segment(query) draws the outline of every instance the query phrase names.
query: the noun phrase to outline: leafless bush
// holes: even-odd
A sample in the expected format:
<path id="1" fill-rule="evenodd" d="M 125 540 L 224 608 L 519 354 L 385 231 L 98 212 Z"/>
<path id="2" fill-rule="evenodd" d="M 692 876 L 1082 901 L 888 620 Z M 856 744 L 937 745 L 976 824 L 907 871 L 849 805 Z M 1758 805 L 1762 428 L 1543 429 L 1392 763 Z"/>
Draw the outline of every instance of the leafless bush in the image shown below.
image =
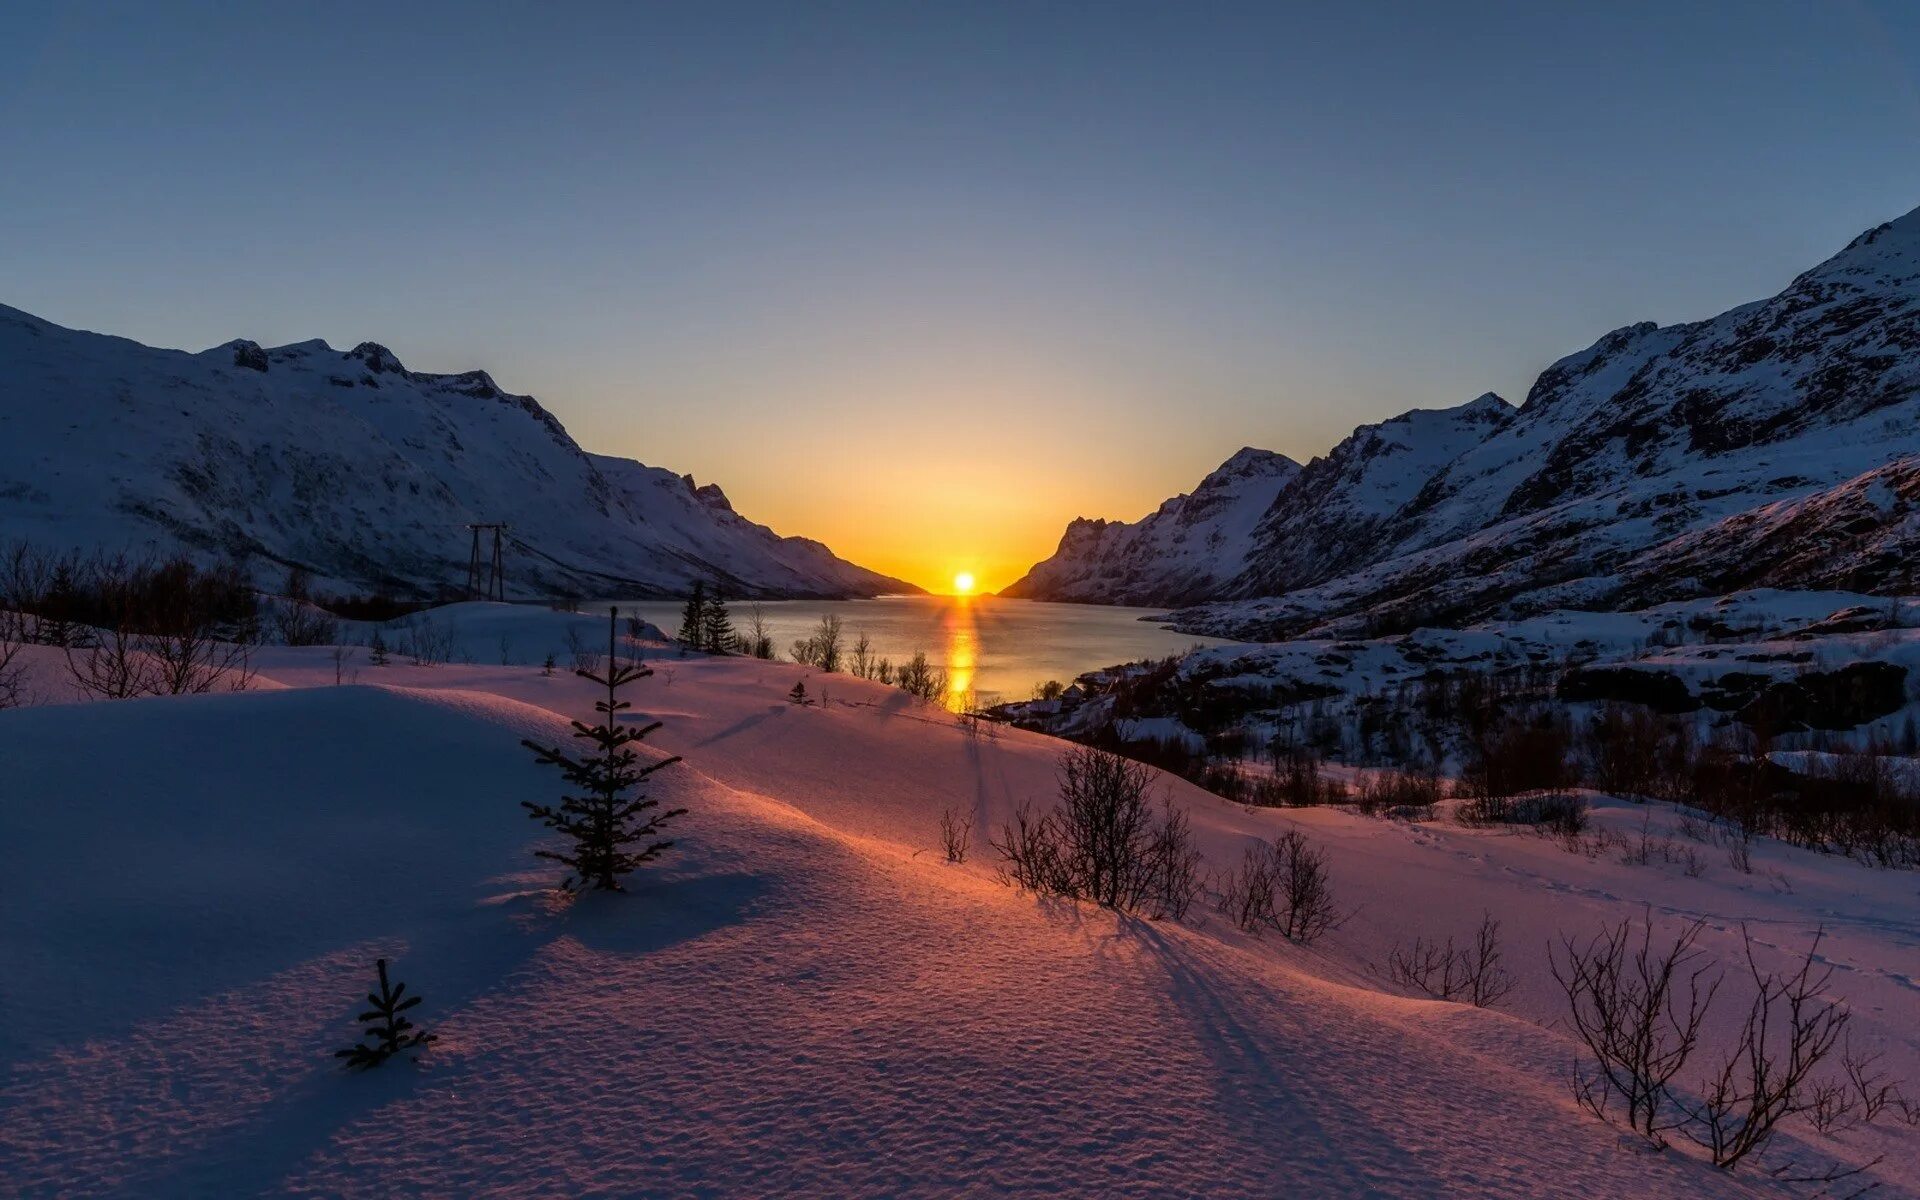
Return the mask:
<path id="1" fill-rule="evenodd" d="M 1736 816 L 1731 816 L 1721 825 L 1720 840 L 1729 865 L 1744 874 L 1752 874 L 1752 851 L 1755 833 L 1751 824 Z"/>
<path id="2" fill-rule="evenodd" d="M 1590 784 L 1597 790 L 1619 797 L 1643 799 L 1656 793 L 1661 758 L 1662 729 L 1658 717 L 1647 708 L 1637 705 L 1610 704 L 1602 708 L 1584 727 L 1582 740 Z"/>
<path id="3" fill-rule="evenodd" d="M 1714 1165 L 1728 1171 L 1762 1154 L 1784 1120 L 1802 1117 L 1820 1131 L 1838 1130 L 1907 1107 L 1896 1086 L 1877 1069 L 1877 1057 L 1857 1054 L 1844 1040 L 1850 1017 L 1843 1004 L 1827 990 L 1834 968 L 1820 964 L 1818 932 L 1795 968 L 1785 974 L 1765 971 L 1756 960 L 1752 938 L 1742 929 L 1751 1000 L 1728 1053 L 1697 1086 L 1685 1091 L 1674 1084 L 1700 1045 L 1704 1024 L 1723 977 L 1705 965 L 1696 944 L 1704 922 L 1694 921 L 1666 946 L 1657 949 L 1649 920 L 1636 940 L 1629 920 L 1581 945 L 1566 938 L 1550 965 L 1568 1000 L 1574 1028 L 1595 1063 L 1575 1067 L 1573 1088 L 1581 1104 L 1604 1119 L 1615 1099 L 1626 1104 L 1626 1124 L 1661 1146 L 1675 1130 L 1707 1151 Z M 1790 1165 L 1772 1172 L 1776 1177 L 1831 1182 L 1858 1169 L 1789 1177 Z M 1840 1074 L 1821 1071 L 1839 1050 Z"/>
<path id="4" fill-rule="evenodd" d="M 950 863 L 964 863 L 970 848 L 973 823 L 971 816 L 963 816 L 955 809 L 949 808 L 943 811 L 941 818 L 941 838 L 946 861 Z"/>
<path id="5" fill-rule="evenodd" d="M 283 645 L 290 646 L 321 646 L 334 644 L 338 639 L 338 622 L 332 614 L 301 599 L 284 599 L 273 605 L 272 623 Z"/>
<path id="6" fill-rule="evenodd" d="M 1218 905 L 1221 912 L 1247 933 L 1273 928 L 1292 941 L 1309 944 L 1339 924 L 1323 852 L 1313 847 L 1301 832 L 1292 829 L 1270 843 L 1258 843 L 1246 849 L 1241 864 L 1222 880 Z"/>
<path id="7" fill-rule="evenodd" d="M 207 692 L 217 686 L 244 688 L 251 676 L 247 640 L 254 626 L 254 597 L 235 567 L 204 571 L 186 559 L 142 560 L 104 554 L 79 566 L 57 563 L 55 574 L 69 594 L 58 605 L 62 612 L 83 612 L 91 629 L 86 631 L 62 617 L 58 641 L 65 649 L 70 673 L 83 694 L 104 699 Z"/>
<path id="8" fill-rule="evenodd" d="M 1438 801 L 1445 797 L 1445 784 L 1436 770 L 1377 770 L 1364 777 L 1354 799 L 1357 811 L 1364 815 L 1390 815 L 1416 821 L 1432 820 Z"/>
<path id="9" fill-rule="evenodd" d="M 400 649 L 414 666 L 435 666 L 444 665 L 452 661 L 456 645 L 455 631 L 451 625 L 444 625 L 429 616 L 421 616 L 404 627 Z"/>
<path id="10" fill-rule="evenodd" d="M 1605 929 L 1583 944 L 1566 937 L 1550 960 L 1550 970 L 1566 995 L 1574 1031 L 1594 1060 L 1592 1068 L 1577 1064 L 1571 1081 L 1576 1100 L 1603 1120 L 1616 1099 L 1626 1106 L 1625 1125 L 1659 1144 L 1684 1118 L 1672 1110 L 1670 1085 L 1698 1047 L 1707 1011 L 1720 982 L 1696 945 L 1705 923 L 1696 920 L 1665 946 L 1656 946 L 1651 920 L 1643 921 L 1637 946 L 1631 919 Z"/>
<path id="11" fill-rule="evenodd" d="M 1517 984 L 1503 967 L 1499 935 L 1500 923 L 1487 912 L 1471 946 L 1457 946 L 1451 936 L 1443 943 L 1433 943 L 1417 937 L 1409 947 L 1397 947 L 1388 955 L 1389 977 L 1397 984 L 1448 1002 L 1463 999 L 1477 1007 L 1490 1007 L 1499 1003 Z"/>
<path id="12" fill-rule="evenodd" d="M 1043 894 L 1087 900 L 1120 911 L 1176 918 L 1183 916 L 1198 893 L 1198 852 L 1193 848 L 1185 813 L 1164 803 L 1157 821 L 1150 800 L 1152 768 L 1092 747 L 1076 746 L 1062 757 L 1059 805 L 1044 815 L 1037 815 L 1031 805 L 1022 805 L 992 844 L 1005 861 L 1003 876 L 1023 888 Z"/>
<path id="13" fill-rule="evenodd" d="M 1699 1101 L 1682 1101 L 1679 1106 L 1688 1119 L 1681 1131 L 1709 1152 L 1715 1165 L 1728 1170 L 1768 1145 L 1781 1119 L 1816 1113 L 1819 1093 L 1813 1085 L 1814 1073 L 1840 1044 L 1851 1015 L 1827 991 L 1834 968 L 1815 964 L 1822 934 L 1817 932 L 1797 970 L 1784 976 L 1763 971 L 1754 958 L 1752 941 L 1743 926 L 1746 965 L 1756 990 L 1734 1049 L 1701 1091 Z"/>
<path id="14" fill-rule="evenodd" d="M 1531 827 L 1543 835 L 1562 838 L 1572 850 L 1580 847 L 1580 839 L 1590 825 L 1590 802 L 1581 794 L 1545 793 L 1525 796 L 1472 796 L 1456 810 L 1456 817 L 1463 824 L 1475 827 L 1503 824 Z"/>
<path id="15" fill-rule="evenodd" d="M 1467 795 L 1476 799 L 1489 799 L 1562 789 L 1573 783 L 1570 734 L 1563 717 L 1550 711 L 1530 714 L 1508 714 L 1471 738 L 1462 780 Z"/>
<path id="16" fill-rule="evenodd" d="M 1841 1053 L 1842 1075 L 1838 1078 L 1826 1078 L 1813 1083 L 1810 1090 L 1809 1120 L 1820 1133 L 1829 1135 L 1876 1123 L 1889 1109 L 1906 1120 L 1909 1109 L 1897 1084 L 1880 1067 L 1882 1055 L 1857 1051 L 1849 1039 L 1843 1045 Z"/>
<path id="17" fill-rule="evenodd" d="M 1270 784 L 1252 789 L 1248 798 L 1254 803 L 1266 806 L 1306 807 L 1342 803 L 1347 797 L 1345 791 L 1338 782 L 1327 778 L 1321 772 L 1319 759 L 1310 748 L 1294 746 L 1275 753 L 1275 774 Z"/>
<path id="18" fill-rule="evenodd" d="M 912 659 L 899 667 L 895 676 L 895 684 L 917 698 L 929 703 L 936 703 L 943 699 L 948 689 L 948 676 L 944 670 L 932 667 L 924 653 L 916 652 Z"/>

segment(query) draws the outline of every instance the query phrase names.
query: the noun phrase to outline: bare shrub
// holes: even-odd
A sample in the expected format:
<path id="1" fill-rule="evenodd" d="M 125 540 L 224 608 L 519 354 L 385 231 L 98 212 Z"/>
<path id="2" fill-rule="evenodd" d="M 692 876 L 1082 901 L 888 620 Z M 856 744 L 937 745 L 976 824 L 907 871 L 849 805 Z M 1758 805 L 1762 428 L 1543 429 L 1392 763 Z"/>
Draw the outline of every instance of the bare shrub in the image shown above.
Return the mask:
<path id="1" fill-rule="evenodd" d="M 1220 911 L 1246 932 L 1258 932 L 1271 927 L 1292 941 L 1309 944 L 1339 924 L 1324 855 L 1297 830 L 1290 830 L 1269 843 L 1258 843 L 1246 849 L 1241 863 L 1222 880 L 1218 906 Z"/>
<path id="2" fill-rule="evenodd" d="M 895 674 L 895 684 L 918 699 L 935 704 L 943 699 L 948 689 L 948 677 L 945 671 L 931 666 L 924 652 L 916 652 L 912 659 L 898 668 Z"/>
<path id="3" fill-rule="evenodd" d="M 439 666 L 451 662 L 455 651 L 455 632 L 451 625 L 444 625 L 429 616 L 423 616 L 405 626 L 401 641 L 401 650 L 414 666 Z"/>
<path id="4" fill-rule="evenodd" d="M 63 560 L 55 566 L 53 592 L 65 593 L 56 606 L 64 614 L 83 614 L 91 630 L 62 615 L 56 626 L 43 619 L 41 632 L 55 631 L 76 685 L 88 696 L 107 699 L 206 692 L 220 685 L 243 689 L 250 678 L 248 639 L 255 627 L 255 597 L 236 567 L 203 570 L 184 558 L 136 560 L 117 555 L 103 555 L 80 565 Z"/>
<path id="5" fill-rule="evenodd" d="M 1003 877 L 1036 893 L 1086 900 L 1120 911 L 1177 918 L 1184 914 L 1198 893 L 1198 852 L 1193 848 L 1185 813 L 1163 803 L 1157 820 L 1149 797 L 1153 772 L 1148 766 L 1093 747 L 1075 746 L 1061 758 L 1059 805 L 1041 816 L 1029 805 L 1022 805 L 992 844 L 1005 861 Z"/>
<path id="6" fill-rule="evenodd" d="M 1368 816 L 1385 815 L 1416 821 L 1432 820 L 1439 800 L 1445 797 L 1445 784 L 1438 772 L 1428 769 L 1377 770 L 1364 777 L 1354 799 L 1357 811 Z"/>
<path id="7" fill-rule="evenodd" d="M 321 646 L 334 644 L 338 639 L 338 622 L 332 614 L 302 599 L 285 599 L 272 606 L 272 621 L 274 630 L 283 644 L 289 646 Z"/>
<path id="8" fill-rule="evenodd" d="M 1570 762 L 1571 737 L 1562 715 L 1545 711 L 1533 714 L 1507 714 L 1471 738 L 1461 782 L 1468 797 L 1488 799 L 1563 789 L 1574 781 Z"/>
<path id="9" fill-rule="evenodd" d="M 946 861 L 950 863 L 964 863 L 970 848 L 973 823 L 971 816 L 963 816 L 955 809 L 949 808 L 943 811 L 941 818 L 941 838 Z"/>
<path id="10" fill-rule="evenodd" d="M 1754 958 L 1752 940 L 1743 926 L 1745 960 L 1755 991 L 1734 1049 L 1706 1083 L 1697 1102 L 1680 1101 L 1679 1106 L 1688 1119 L 1681 1131 L 1709 1152 L 1715 1166 L 1729 1170 L 1767 1145 L 1781 1120 L 1818 1111 L 1820 1091 L 1813 1083 L 1814 1073 L 1838 1046 L 1851 1016 L 1827 991 L 1834 967 L 1815 964 L 1823 932 L 1817 933 L 1796 970 L 1785 976 L 1763 971 Z"/>
<path id="11" fill-rule="evenodd" d="M 1464 1000 L 1477 1007 L 1493 1007 L 1509 994 L 1517 984 L 1503 967 L 1499 935 L 1500 923 L 1486 912 L 1471 946 L 1457 946 L 1451 936 L 1443 943 L 1433 943 L 1417 937 L 1407 948 L 1396 947 L 1388 956 L 1389 977 L 1399 985 L 1445 1001 Z"/>
<path id="12" fill-rule="evenodd" d="M 1583 728 L 1582 747 L 1588 771 L 1587 780 L 1597 790 L 1623 798 L 1644 799 L 1656 793 L 1661 761 L 1662 728 L 1659 719 L 1647 708 L 1637 705 L 1610 704 L 1603 707 Z"/>
<path id="13" fill-rule="evenodd" d="M 1792 970 L 1781 974 L 1761 968 L 1748 931 L 1742 926 L 1745 966 L 1752 990 L 1746 1014 L 1725 1057 L 1696 1086 L 1683 1091 L 1674 1083 L 1695 1053 L 1722 976 L 1705 965 L 1696 944 L 1704 923 L 1696 920 L 1664 947 L 1656 947 L 1650 919 L 1636 940 L 1630 920 L 1603 931 L 1583 945 L 1564 939 L 1550 966 L 1568 999 L 1573 1026 L 1595 1064 L 1576 1064 L 1573 1093 L 1583 1106 L 1604 1119 L 1616 1098 L 1626 1105 L 1625 1123 L 1660 1146 L 1675 1130 L 1707 1151 L 1714 1165 L 1727 1171 L 1762 1155 L 1784 1119 L 1804 1118 L 1818 1130 L 1835 1130 L 1907 1107 L 1896 1086 L 1878 1071 L 1876 1057 L 1858 1054 L 1844 1041 L 1850 1014 L 1828 988 L 1834 968 L 1819 961 L 1820 932 Z M 1771 1172 L 1776 1178 L 1831 1182 L 1861 1168 L 1792 1177 L 1790 1163 Z M 1821 1070 L 1839 1051 L 1840 1074 Z"/>
<path id="14" fill-rule="evenodd" d="M 1643 921 L 1637 944 L 1631 919 L 1625 919 L 1581 944 L 1567 937 L 1550 959 L 1551 973 L 1566 995 L 1573 1028 L 1594 1061 L 1592 1068 L 1576 1063 L 1571 1085 L 1577 1102 L 1605 1120 L 1615 1099 L 1625 1105 L 1625 1124 L 1660 1145 L 1683 1118 L 1672 1110 L 1670 1085 L 1697 1049 L 1708 1008 L 1720 982 L 1696 946 L 1705 922 L 1695 920 L 1666 945 L 1656 947 L 1651 919 Z"/>
<path id="15" fill-rule="evenodd" d="M 1337 782 L 1322 775 L 1319 758 L 1308 748 L 1296 746 L 1276 754 L 1273 786 L 1258 793 L 1261 800 L 1276 798 L 1280 804 L 1290 807 L 1304 807 L 1341 803 L 1347 798 L 1345 789 Z"/>

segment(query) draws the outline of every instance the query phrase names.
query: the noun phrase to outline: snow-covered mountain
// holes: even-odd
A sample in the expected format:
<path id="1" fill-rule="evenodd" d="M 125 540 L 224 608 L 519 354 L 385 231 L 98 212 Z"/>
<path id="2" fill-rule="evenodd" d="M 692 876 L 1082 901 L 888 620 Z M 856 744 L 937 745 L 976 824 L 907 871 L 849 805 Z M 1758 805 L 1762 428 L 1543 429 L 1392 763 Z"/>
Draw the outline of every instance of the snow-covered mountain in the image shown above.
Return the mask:
<path id="1" fill-rule="evenodd" d="M 1383 529 L 1435 474 L 1507 421 L 1516 411 L 1497 395 L 1487 393 L 1467 404 L 1444 410 L 1414 410 L 1377 424 L 1360 427 L 1324 456 L 1313 459 L 1276 499 L 1254 531 L 1246 568 L 1231 585 L 1236 592 L 1264 595 L 1282 593 L 1341 573 L 1353 562 L 1373 555 Z"/>
<path id="2" fill-rule="evenodd" d="M 1664 327 L 1644 323 L 1619 329 L 1543 371 L 1518 410 L 1488 395 L 1458 409 L 1413 413 L 1357 432 L 1279 492 L 1246 546 L 1222 546 L 1222 561 L 1245 564 L 1216 588 L 1214 603 L 1178 614 L 1185 630 L 1261 638 L 1444 624 L 1570 605 L 1597 608 L 1679 599 L 1748 586 L 1828 586 L 1873 591 L 1911 587 L 1910 551 L 1920 550 L 1920 525 L 1911 515 L 1920 442 L 1920 216 L 1920 210 L 1863 234 L 1775 296 L 1702 321 Z"/>
<path id="3" fill-rule="evenodd" d="M 263 577 L 276 564 L 298 564 L 339 585 L 424 593 L 465 581 L 471 521 L 509 524 L 508 591 L 533 596 L 564 590 L 590 595 L 678 592 L 699 578 L 741 595 L 860 596 L 919 589 L 840 560 L 815 540 L 782 536 L 735 513 L 718 487 L 638 462 L 589 454 L 533 398 L 503 392 L 483 370 L 443 376 L 406 370 L 389 350 L 369 342 L 341 352 L 318 340 L 270 349 L 239 340 L 195 354 L 65 328 L 0 305 L 0 537 L 26 537 L 58 548 L 147 547 L 249 559 Z"/>
<path id="4" fill-rule="evenodd" d="M 1134 523 L 1078 518 L 1069 524 L 1054 555 L 1037 565 L 1000 594 L 1022 598 L 1150 605 L 1187 603 L 1213 596 L 1242 570 L 1254 528 L 1280 491 L 1301 472 L 1298 464 L 1283 455 L 1244 447 L 1211 473 L 1192 492 L 1164 501 L 1155 512 Z"/>

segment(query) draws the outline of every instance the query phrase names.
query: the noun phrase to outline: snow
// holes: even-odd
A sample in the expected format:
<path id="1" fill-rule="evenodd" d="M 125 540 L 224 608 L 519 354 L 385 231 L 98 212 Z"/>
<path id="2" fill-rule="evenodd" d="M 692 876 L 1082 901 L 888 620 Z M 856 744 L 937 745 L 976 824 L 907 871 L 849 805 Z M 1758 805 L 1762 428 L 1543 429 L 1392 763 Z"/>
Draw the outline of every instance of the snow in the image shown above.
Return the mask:
<path id="1" fill-rule="evenodd" d="M 358 666 L 358 683 L 338 687 L 326 648 L 263 650 L 259 691 L 0 711 L 0 881 L 0 1174 L 13 1194 L 978 1195 L 1616 1196 L 1773 1194 L 1751 1172 L 1728 1178 L 1680 1150 L 1656 1155 L 1574 1108 L 1543 945 L 1651 907 L 1659 920 L 1708 919 L 1707 947 L 1725 962 L 1746 920 L 1772 962 L 1797 952 L 1818 925 L 1864 1035 L 1907 1080 L 1920 1078 L 1920 954 L 1915 877 L 1762 844 L 1755 876 L 1589 859 L 1532 836 L 1369 820 L 1338 811 L 1247 811 L 1167 777 L 1157 786 L 1187 811 L 1214 866 L 1230 863 L 1249 840 L 1299 826 L 1328 850 L 1347 923 L 1311 949 L 1241 935 L 1210 914 L 1157 924 L 1023 895 L 997 880 L 985 833 L 1022 801 L 1050 797 L 1061 742 L 997 727 L 983 731 L 887 688 L 796 666 L 644 649 L 658 673 L 635 688 L 636 718 L 667 722 L 646 747 L 687 761 L 653 778 L 655 795 L 687 809 L 676 850 L 626 896 L 560 900 L 518 801 L 554 790 L 518 739 L 564 739 L 592 686 L 479 654 L 503 632 L 530 654 L 565 641 L 568 614 L 492 605 L 459 621 L 473 664 Z M 1378 967 L 1399 939 L 1468 932 L 1488 908 L 1500 915 L 1521 989 L 1505 1013 L 1395 996 Z M 443 1038 L 414 1066 L 348 1076 L 332 1062 L 379 954 L 426 1000 L 417 1015 Z M 1920 1195 L 1911 1131 L 1873 1130 L 1817 1149 L 1874 1167 L 1881 1195 Z M 951 806 L 975 819 L 975 857 L 963 867 L 938 861 L 938 817 Z M 1600 819 L 1632 834 L 1647 809 L 1601 800 Z M 783 698 L 802 675 L 821 704 L 798 708 Z"/>
<path id="2" fill-rule="evenodd" d="M 1070 524 L 1053 556 L 1036 565 L 1000 594 L 1034 599 L 1147 605 L 1179 603 L 1212 595 L 1243 570 L 1255 529 L 1275 499 L 1300 472 L 1298 464 L 1280 454 L 1244 447 L 1212 472 L 1190 493 L 1168 499 L 1153 513 L 1134 523 L 1079 519 Z"/>
<path id="3" fill-rule="evenodd" d="M 779 535 L 736 514 L 716 487 L 630 460 L 587 454 L 533 398 L 504 392 L 482 371 L 442 376 L 405 370 L 389 351 L 370 343 L 342 352 L 316 340 L 266 350 L 242 341 L 191 354 L 58 326 L 0 305 L 0 538 L 26 537 L 58 550 L 110 547 L 252 560 L 261 583 L 278 583 L 288 564 L 301 564 L 332 588 L 433 594 L 466 583 L 471 521 L 508 523 L 507 588 L 515 596 L 681 594 L 697 579 L 739 595 L 846 597 L 919 590 L 839 559 L 816 541 Z"/>
<path id="4" fill-rule="evenodd" d="M 1171 618 L 1182 631 L 1265 640 L 1520 615 L 1562 606 L 1628 607 L 1762 586 L 1914 591 L 1920 524 L 1912 516 L 1920 485 L 1920 235 L 1913 213 L 1863 235 L 1775 295 L 1704 320 L 1664 327 L 1645 322 L 1616 330 L 1544 370 L 1517 410 L 1490 394 L 1452 409 L 1413 412 L 1359 429 L 1278 488 L 1258 523 L 1178 553 L 1181 588 L 1140 588 L 1175 560 L 1165 548 L 1140 553 L 1135 529 L 1079 521 L 1029 577 L 1031 594 L 1074 600 L 1194 605 Z"/>

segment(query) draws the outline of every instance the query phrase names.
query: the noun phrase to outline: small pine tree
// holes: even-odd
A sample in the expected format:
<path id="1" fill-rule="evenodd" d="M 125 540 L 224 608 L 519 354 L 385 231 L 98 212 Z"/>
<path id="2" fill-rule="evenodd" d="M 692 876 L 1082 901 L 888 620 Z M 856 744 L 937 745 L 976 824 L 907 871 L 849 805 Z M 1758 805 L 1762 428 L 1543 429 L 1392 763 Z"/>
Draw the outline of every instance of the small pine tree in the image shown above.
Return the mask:
<path id="1" fill-rule="evenodd" d="M 701 631 L 700 644 L 706 651 L 723 654 L 730 652 L 735 642 L 735 633 L 723 598 L 717 588 L 706 604 L 701 619 Z"/>
<path id="2" fill-rule="evenodd" d="M 555 656 L 550 652 L 546 657 L 543 665 L 542 674 L 549 677 L 554 676 L 556 665 Z"/>
<path id="3" fill-rule="evenodd" d="M 419 1031 L 411 1020 L 400 1014 L 422 1003 L 419 995 L 403 998 L 405 983 L 389 984 L 386 959 L 377 960 L 379 992 L 366 995 L 371 1008 L 357 1015 L 356 1020 L 368 1026 L 361 1035 L 364 1040 L 348 1048 L 336 1051 L 336 1057 L 345 1059 L 348 1068 L 370 1069 L 407 1050 L 422 1049 L 437 1040 L 437 1035 Z"/>
<path id="4" fill-rule="evenodd" d="M 683 609 L 683 617 L 677 639 L 686 647 L 696 649 L 702 648 L 705 625 L 706 600 L 704 582 L 696 581 Z"/>
<path id="5" fill-rule="evenodd" d="M 376 629 L 369 644 L 369 664 L 373 666 L 386 666 L 389 662 L 389 650 L 381 631 Z"/>
<path id="6" fill-rule="evenodd" d="M 591 744 L 591 753 L 575 758 L 561 749 L 523 740 L 541 764 L 554 766 L 580 795 L 564 794 L 558 804 L 522 803 L 533 818 L 566 835 L 573 843 L 567 851 L 535 850 L 536 856 L 556 860 L 574 871 L 562 886 L 568 890 L 622 890 L 619 878 L 664 853 L 674 843 L 657 837 L 662 826 L 687 811 L 683 809 L 659 810 L 659 802 L 636 791 L 638 785 L 654 772 L 681 761 L 678 755 L 644 767 L 631 747 L 661 726 L 661 721 L 639 728 L 619 724 L 618 715 L 632 706 L 618 696 L 620 688 L 653 675 L 651 669 L 617 661 L 617 607 L 611 611 L 605 675 L 581 668 L 574 673 L 605 687 L 608 695 L 593 706 L 601 718 L 595 725 L 573 720 L 574 736 Z"/>
<path id="7" fill-rule="evenodd" d="M 38 606 L 35 628 L 36 640 L 47 645 L 66 648 L 81 648 L 85 638 L 85 629 L 73 617 L 78 601 L 78 588 L 71 565 L 65 559 L 56 563 L 47 589 Z"/>
<path id="8" fill-rule="evenodd" d="M 787 697 L 792 704 L 805 706 L 809 701 L 803 680 L 797 680 Z"/>

